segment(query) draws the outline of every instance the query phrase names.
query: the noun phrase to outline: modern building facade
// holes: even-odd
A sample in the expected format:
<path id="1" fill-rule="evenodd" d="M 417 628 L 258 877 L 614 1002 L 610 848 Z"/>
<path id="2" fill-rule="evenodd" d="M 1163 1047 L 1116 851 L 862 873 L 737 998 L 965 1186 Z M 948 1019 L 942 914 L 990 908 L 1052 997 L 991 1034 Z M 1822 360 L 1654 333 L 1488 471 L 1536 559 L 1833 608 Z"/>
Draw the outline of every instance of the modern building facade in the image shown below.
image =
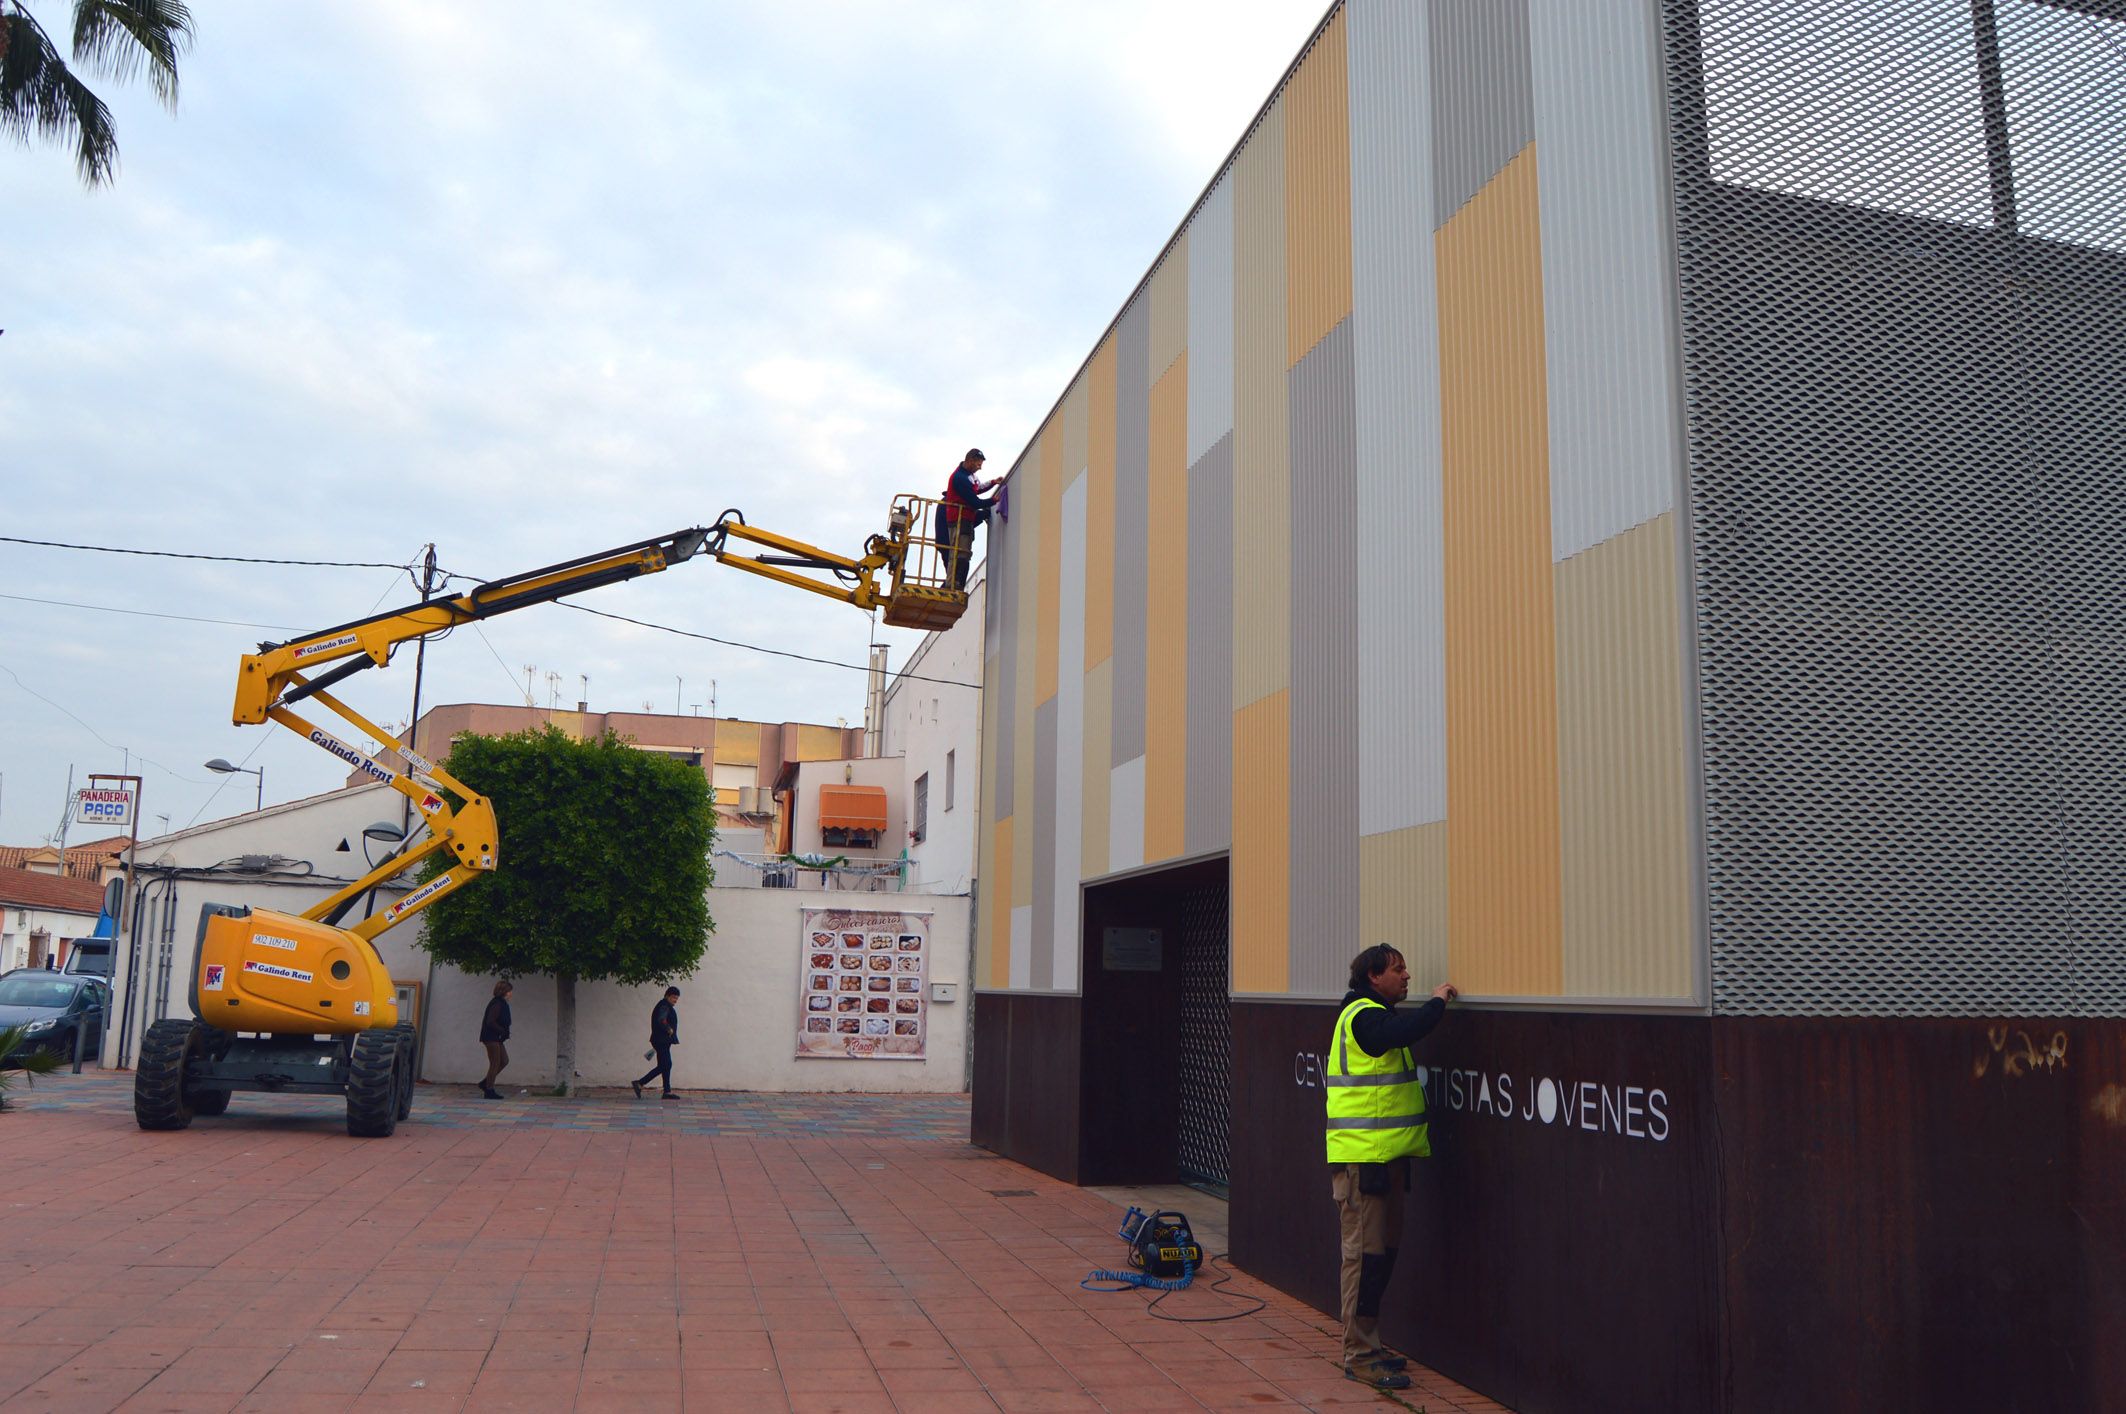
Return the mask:
<path id="1" fill-rule="evenodd" d="M 1229 1186 L 1235 1262 L 1326 1307 L 1334 1305 L 1335 1225 L 1321 1159 L 1320 1053 L 1355 952 L 1393 941 L 1425 988 L 1451 978 L 1467 998 L 1426 1048 L 1437 1157 L 1423 1168 L 1389 1333 L 1427 1362 L 1520 1409 L 2100 1407 L 2126 1385 L 2126 936 L 2126 151 L 2126 12 L 2109 0 L 1348 0 L 1334 8 L 1027 446 L 991 543 L 985 646 L 974 1122 L 980 1143 L 1080 1183 L 1203 1180 Z"/>

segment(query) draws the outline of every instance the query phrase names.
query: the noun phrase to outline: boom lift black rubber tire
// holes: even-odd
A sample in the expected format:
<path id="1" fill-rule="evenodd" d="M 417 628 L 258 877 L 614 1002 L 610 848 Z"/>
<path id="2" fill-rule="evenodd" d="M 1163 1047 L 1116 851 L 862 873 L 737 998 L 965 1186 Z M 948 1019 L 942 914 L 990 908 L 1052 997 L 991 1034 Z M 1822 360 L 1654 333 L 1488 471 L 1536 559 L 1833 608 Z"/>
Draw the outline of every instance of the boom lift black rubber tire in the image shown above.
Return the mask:
<path id="1" fill-rule="evenodd" d="M 183 1098 L 185 1105 L 195 1116 L 218 1116 L 227 1112 L 233 1095 L 229 1090 L 188 1086 L 184 1088 Z M 227 1056 L 233 1038 L 230 1034 L 198 1022 L 192 1053 L 194 1057 L 204 1056 L 218 1060 Z"/>
<path id="2" fill-rule="evenodd" d="M 401 1022 L 396 1028 L 400 1050 L 399 1055 L 400 1073 L 397 1092 L 396 1118 L 403 1121 L 409 1117 L 413 1106 L 415 1077 L 414 1070 L 417 1040 L 415 1030 L 411 1023 Z"/>
<path id="3" fill-rule="evenodd" d="M 353 1137 L 388 1137 L 394 1133 L 398 1117 L 398 1078 L 401 1067 L 399 1041 L 395 1030 L 374 1029 L 358 1033 L 353 1038 L 347 1087 L 347 1131 Z"/>
<path id="4" fill-rule="evenodd" d="M 153 1023 L 143 1038 L 135 1083 L 135 1110 L 137 1126 L 148 1131 L 175 1131 L 190 1126 L 194 1112 L 185 1095 L 184 1074 L 188 1060 L 198 1046 L 198 1024 L 190 1019 L 169 1018 Z"/>

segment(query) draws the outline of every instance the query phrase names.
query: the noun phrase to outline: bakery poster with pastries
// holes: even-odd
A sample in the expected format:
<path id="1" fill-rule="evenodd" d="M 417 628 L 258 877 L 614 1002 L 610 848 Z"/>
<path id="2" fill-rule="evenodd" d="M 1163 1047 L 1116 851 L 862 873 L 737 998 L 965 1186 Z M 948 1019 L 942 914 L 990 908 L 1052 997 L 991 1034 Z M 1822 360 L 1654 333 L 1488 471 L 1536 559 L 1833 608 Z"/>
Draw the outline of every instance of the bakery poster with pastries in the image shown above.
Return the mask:
<path id="1" fill-rule="evenodd" d="M 797 1057 L 923 1060 L 927 1030 L 927 971 L 931 914 L 857 909 L 803 909 L 801 917 Z"/>

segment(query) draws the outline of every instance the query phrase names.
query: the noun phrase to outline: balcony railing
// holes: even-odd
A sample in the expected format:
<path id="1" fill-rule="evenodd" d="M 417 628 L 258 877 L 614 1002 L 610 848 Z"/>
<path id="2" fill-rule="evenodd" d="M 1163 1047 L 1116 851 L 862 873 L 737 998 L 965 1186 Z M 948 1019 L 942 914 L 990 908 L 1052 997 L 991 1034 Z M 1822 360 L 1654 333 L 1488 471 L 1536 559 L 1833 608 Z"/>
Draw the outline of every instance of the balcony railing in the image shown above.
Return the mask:
<path id="1" fill-rule="evenodd" d="M 718 849 L 715 885 L 719 888 L 784 888 L 852 892 L 901 892 L 906 886 L 908 860 L 860 860 L 841 855 L 787 855 L 747 853 Z"/>

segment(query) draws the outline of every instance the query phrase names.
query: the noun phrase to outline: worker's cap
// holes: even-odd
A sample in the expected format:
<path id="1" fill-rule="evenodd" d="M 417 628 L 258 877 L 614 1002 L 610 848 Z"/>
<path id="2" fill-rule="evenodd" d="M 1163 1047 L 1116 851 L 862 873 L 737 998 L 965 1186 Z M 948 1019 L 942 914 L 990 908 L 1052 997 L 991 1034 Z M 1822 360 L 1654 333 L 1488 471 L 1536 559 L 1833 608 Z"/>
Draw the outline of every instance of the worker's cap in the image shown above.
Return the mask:
<path id="1" fill-rule="evenodd" d="M 984 453 L 978 448 L 972 448 L 966 453 L 965 460 L 972 461 L 986 460 Z"/>

